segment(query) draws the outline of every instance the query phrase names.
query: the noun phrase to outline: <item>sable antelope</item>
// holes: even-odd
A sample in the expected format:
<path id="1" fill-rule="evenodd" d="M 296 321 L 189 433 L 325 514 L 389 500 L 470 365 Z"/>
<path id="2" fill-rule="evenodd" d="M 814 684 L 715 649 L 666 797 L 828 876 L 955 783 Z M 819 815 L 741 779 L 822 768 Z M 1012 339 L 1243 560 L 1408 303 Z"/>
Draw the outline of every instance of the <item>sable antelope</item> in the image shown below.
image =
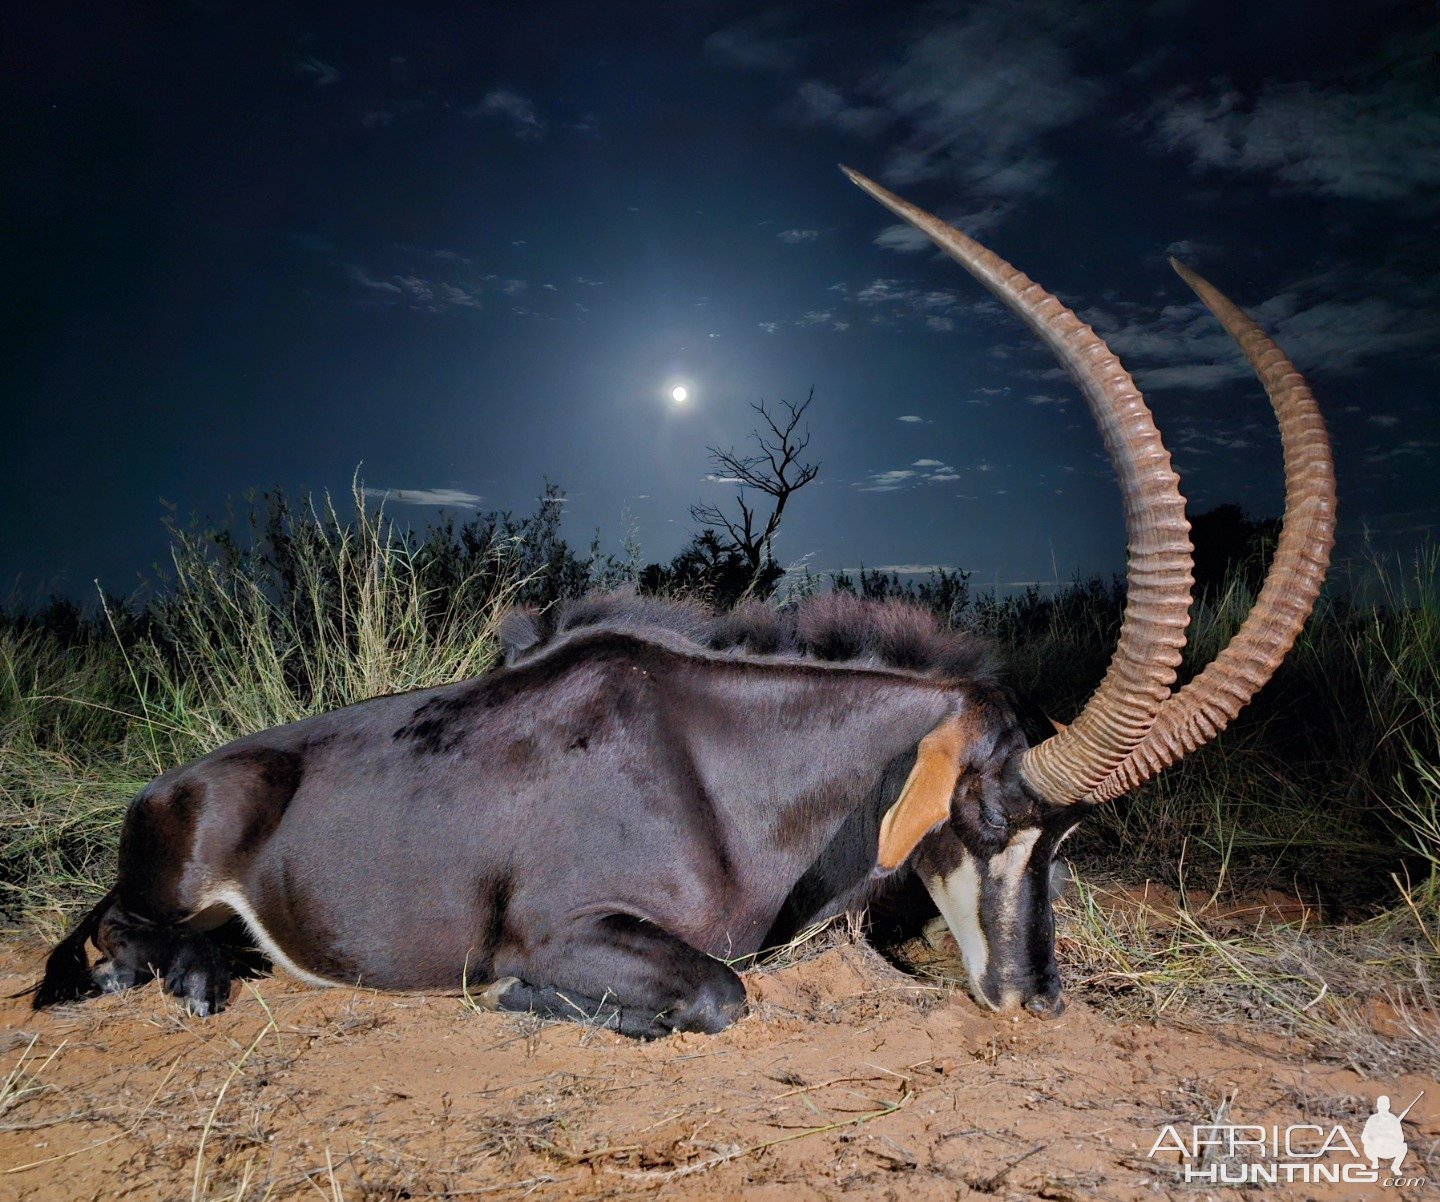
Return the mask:
<path id="1" fill-rule="evenodd" d="M 974 997 L 997 1010 L 1059 1011 L 1061 984 L 1054 957 L 1048 873 L 1058 845 L 1093 806 L 1126 792 L 1218 734 L 1277 668 L 1314 604 L 1332 547 L 1335 498 L 1329 443 L 1311 393 L 1271 338 L 1205 281 L 1174 265 L 1241 346 L 1268 393 L 1282 428 L 1287 494 L 1283 533 L 1256 606 L 1232 642 L 1202 674 L 1172 696 L 1190 606 L 1191 550 L 1179 482 L 1145 402 L 1107 345 L 1062 304 L 989 250 L 852 171 L 857 185 L 926 233 L 1018 314 L 1052 349 L 1081 387 L 1121 481 L 1129 542 L 1129 591 L 1118 646 L 1103 682 L 1073 723 L 1028 747 L 981 648 L 967 637 L 940 632 L 919 612 L 825 597 L 789 615 L 752 610 L 723 618 L 642 600 L 580 602 L 542 622 L 522 614 L 509 623 L 507 663 L 473 681 L 376 699 L 243 738 L 158 778 L 138 794 L 125 819 L 116 884 L 53 951 L 33 1001 L 40 1007 L 156 977 L 202 1015 L 226 1005 L 231 969 L 208 928 L 237 913 L 264 954 L 305 981 L 436 991 L 475 982 L 491 1007 L 601 1020 L 635 1036 L 724 1028 L 744 1010 L 745 990 L 731 963 L 824 916 L 860 908 L 917 873 L 959 942 Z M 91 939 L 106 958 L 92 974 L 84 947 Z"/>

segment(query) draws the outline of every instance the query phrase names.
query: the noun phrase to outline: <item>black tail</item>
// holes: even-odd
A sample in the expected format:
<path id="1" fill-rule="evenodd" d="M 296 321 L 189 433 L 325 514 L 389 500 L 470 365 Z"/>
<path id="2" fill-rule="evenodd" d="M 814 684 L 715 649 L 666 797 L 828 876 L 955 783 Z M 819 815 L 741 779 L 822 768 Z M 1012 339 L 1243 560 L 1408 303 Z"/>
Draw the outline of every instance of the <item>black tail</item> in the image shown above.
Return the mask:
<path id="1" fill-rule="evenodd" d="M 85 948 L 86 943 L 94 936 L 105 913 L 113 903 L 116 893 L 112 890 L 84 915 L 72 930 L 54 949 L 48 958 L 43 979 L 34 987 L 33 1008 L 37 1010 L 53 1005 L 93 996 L 101 992 L 92 976 Z"/>

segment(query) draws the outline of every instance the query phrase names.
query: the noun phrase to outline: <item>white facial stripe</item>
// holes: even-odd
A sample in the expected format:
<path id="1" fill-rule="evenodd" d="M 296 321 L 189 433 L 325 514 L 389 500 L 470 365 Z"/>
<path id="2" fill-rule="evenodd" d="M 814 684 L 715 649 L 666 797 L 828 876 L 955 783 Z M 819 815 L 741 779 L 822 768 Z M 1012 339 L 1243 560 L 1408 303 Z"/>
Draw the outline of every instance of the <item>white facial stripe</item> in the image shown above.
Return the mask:
<path id="1" fill-rule="evenodd" d="M 960 866 L 946 877 L 921 874 L 925 885 L 961 950 L 973 993 L 979 998 L 985 997 L 980 985 L 988 965 L 989 949 L 979 918 L 980 884 L 976 860 L 965 850 Z"/>
<path id="2" fill-rule="evenodd" d="M 980 915 L 982 883 L 977 860 L 967 851 L 962 851 L 960 865 L 946 877 L 922 874 L 923 881 L 959 945 L 975 997 L 987 1005 L 996 1006 L 982 987 L 990 961 L 990 947 Z M 1017 835 L 1007 847 L 986 862 L 985 890 L 995 911 L 990 916 L 993 931 L 1008 945 L 1014 945 L 1019 932 L 1020 900 L 1030 859 L 1042 832 L 1036 828 Z M 997 1008 L 1013 1008 L 1020 996 L 1006 981 Z M 1000 964 L 1001 976 L 1006 976 L 1007 964 Z"/>
<path id="3" fill-rule="evenodd" d="M 1007 939 L 1014 939 L 1019 917 L 1019 899 L 1032 851 L 1041 834 L 1039 828 L 1021 832 L 999 853 L 989 859 L 987 871 L 989 879 L 995 882 L 1000 901 L 998 919 Z"/>
<path id="4" fill-rule="evenodd" d="M 260 922 L 252 905 L 234 882 L 226 882 L 207 891 L 197 909 L 198 913 L 216 905 L 228 906 L 242 919 L 260 949 L 272 962 L 303 982 L 320 987 L 341 986 L 354 983 L 326 979 L 300 967 L 283 951 Z"/>

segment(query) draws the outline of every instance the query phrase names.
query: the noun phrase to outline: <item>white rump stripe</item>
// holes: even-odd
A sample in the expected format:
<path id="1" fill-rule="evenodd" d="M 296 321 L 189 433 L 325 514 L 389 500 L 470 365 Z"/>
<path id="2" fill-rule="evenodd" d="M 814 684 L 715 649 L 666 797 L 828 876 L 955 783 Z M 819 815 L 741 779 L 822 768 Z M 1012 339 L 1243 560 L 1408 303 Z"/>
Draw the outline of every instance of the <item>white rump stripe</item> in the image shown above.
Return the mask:
<path id="1" fill-rule="evenodd" d="M 262 924 L 249 900 L 234 882 L 229 882 L 206 891 L 196 914 L 216 906 L 224 906 L 234 911 L 244 923 L 260 949 L 273 963 L 303 982 L 320 987 L 341 987 L 355 983 L 324 978 L 299 966 L 282 950 Z"/>

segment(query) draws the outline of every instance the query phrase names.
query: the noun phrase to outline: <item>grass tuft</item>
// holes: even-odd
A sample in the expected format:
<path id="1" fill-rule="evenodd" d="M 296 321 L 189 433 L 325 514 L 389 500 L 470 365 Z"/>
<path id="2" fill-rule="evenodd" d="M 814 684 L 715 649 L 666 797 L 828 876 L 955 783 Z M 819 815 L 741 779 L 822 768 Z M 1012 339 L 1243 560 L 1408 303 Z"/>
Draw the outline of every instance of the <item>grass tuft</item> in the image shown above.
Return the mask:
<path id="1" fill-rule="evenodd" d="M 1325 597 L 1277 675 L 1225 735 L 1122 801 L 1102 807 L 1067 846 L 1090 881 L 1060 911 L 1061 961 L 1089 995 L 1119 1008 L 1266 1020 L 1371 1072 L 1440 1062 L 1432 1018 L 1440 964 L 1440 549 L 1381 566 Z M 375 696 L 472 678 L 496 662 L 498 617 L 514 600 L 544 603 L 615 579 L 615 562 L 574 556 L 558 535 L 560 493 L 548 488 L 534 518 L 495 514 L 417 534 L 398 525 L 358 489 L 344 513 L 328 499 L 296 505 L 277 493 L 250 504 L 245 538 L 218 529 L 174 529 L 170 571 L 145 604 L 108 601 L 93 621 L 60 603 L 36 614 L 0 613 L 0 912 L 11 927 L 53 938 L 107 884 L 126 804 L 154 776 L 241 735 Z M 1125 592 L 1115 583 L 1079 582 L 1051 597 L 1034 590 L 1006 600 L 971 594 L 963 574 L 946 574 L 913 594 L 948 621 L 988 634 L 1002 645 L 1034 739 L 1048 733 L 1047 717 L 1072 720 L 1103 674 L 1118 628 Z M 1238 629 L 1255 598 L 1240 577 L 1197 603 L 1180 681 L 1199 671 Z M 1303 919 L 1236 924 L 1222 900 L 1274 888 L 1307 903 Z M 1171 887 L 1174 904 L 1112 903 L 1117 886 L 1150 879 Z M 808 932 L 770 960 L 790 964 L 841 936 Z M 861 574 L 860 591 L 899 590 L 899 580 Z"/>
<path id="2" fill-rule="evenodd" d="M 357 488 L 353 513 L 343 520 L 329 499 L 297 510 L 281 499 L 251 521 L 265 533 L 244 549 L 223 532 L 174 531 L 171 578 L 162 594 L 139 613 L 107 603 L 102 621 L 69 643 L 22 619 L 0 624 L 0 911 L 51 938 L 78 905 L 104 891 L 126 805 L 156 775 L 240 736 L 379 695 L 450 683 L 477 675 L 495 663 L 497 619 L 538 577 L 524 522 L 497 529 L 462 556 L 441 557 L 434 546 L 402 531 Z"/>

